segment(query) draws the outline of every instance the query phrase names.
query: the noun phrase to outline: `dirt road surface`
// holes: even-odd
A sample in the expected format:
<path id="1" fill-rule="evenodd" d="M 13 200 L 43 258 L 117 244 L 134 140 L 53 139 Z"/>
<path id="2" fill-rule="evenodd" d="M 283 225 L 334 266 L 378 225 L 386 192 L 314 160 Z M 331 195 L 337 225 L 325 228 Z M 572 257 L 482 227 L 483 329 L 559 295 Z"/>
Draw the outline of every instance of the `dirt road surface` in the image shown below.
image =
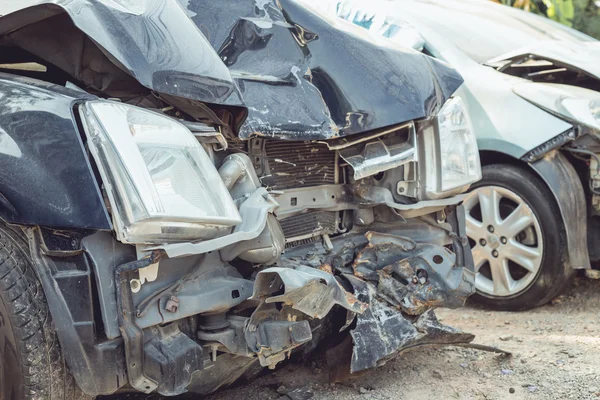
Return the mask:
<path id="1" fill-rule="evenodd" d="M 310 397 L 316 400 L 457 399 L 600 399 L 600 281 L 577 279 L 570 291 L 549 305 L 530 311 L 518 313 L 492 312 L 471 308 L 456 310 L 439 310 L 438 314 L 444 323 L 474 333 L 478 343 L 500 347 L 513 353 L 511 358 L 476 350 L 453 347 L 438 349 L 417 349 L 406 353 L 382 367 L 362 374 L 343 384 L 328 384 L 326 364 L 319 358 L 304 365 L 285 366 L 282 370 L 257 379 L 249 385 L 239 386 L 208 397 L 207 400 L 266 400 L 271 399 L 298 400 Z M 297 389 L 286 396 L 281 395 Z"/>

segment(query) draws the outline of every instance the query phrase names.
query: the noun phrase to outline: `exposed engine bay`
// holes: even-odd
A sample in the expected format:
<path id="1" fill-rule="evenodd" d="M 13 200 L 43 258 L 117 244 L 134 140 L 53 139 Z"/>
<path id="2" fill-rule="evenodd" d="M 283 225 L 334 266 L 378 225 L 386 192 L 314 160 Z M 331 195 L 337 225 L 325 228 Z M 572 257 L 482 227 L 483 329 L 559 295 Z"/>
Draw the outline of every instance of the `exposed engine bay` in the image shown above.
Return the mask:
<path id="1" fill-rule="evenodd" d="M 462 208 L 434 201 L 423 217 L 406 194 L 408 182 L 404 178 L 417 179 L 408 170 L 417 168 L 413 161 L 364 179 L 354 180 L 354 171 L 339 152 L 324 145 L 301 142 L 271 142 L 255 139 L 246 143 L 235 142 L 225 151 L 220 143 L 209 144 L 204 137 L 199 137 L 220 162 L 219 173 L 237 203 L 245 222 L 245 205 L 255 216 L 257 208 L 269 211 L 265 225 L 248 240 L 210 248 L 211 240 L 188 245 L 176 244 L 163 248 L 169 257 L 201 252 L 196 262 L 186 269 L 177 266 L 177 258 L 166 258 L 162 250 L 154 250 L 148 266 L 137 269 L 138 273 L 123 271 L 117 293 L 132 314 L 118 324 L 107 325 L 107 332 L 128 332 L 127 325 L 143 330 L 145 341 L 153 337 L 144 348 L 146 355 L 138 389 L 155 390 L 163 394 L 178 394 L 186 388 L 195 392 L 208 393 L 242 375 L 254 364 L 271 368 L 288 358 L 295 349 L 313 348 L 319 342 L 348 331 L 354 340 L 348 374 L 381 365 L 404 348 L 428 344 L 468 343 L 474 336 L 457 331 L 438 322 L 433 313 L 435 307 L 460 307 L 474 290 L 470 253 L 465 247 L 464 228 L 460 224 Z M 188 363 L 190 355 L 195 353 L 189 375 L 174 374 L 167 379 L 152 370 L 181 369 L 179 358 L 167 359 L 170 351 L 162 341 L 166 334 L 173 335 Z M 243 368 L 229 369 L 232 358 L 241 356 L 246 361 Z M 382 143 L 380 135 L 373 138 L 361 138 L 367 146 Z M 159 326 L 174 326 L 182 331 L 166 333 Z M 222 369 L 228 371 L 219 382 L 214 374 Z M 408 136 L 413 126 L 398 128 Z M 235 151 L 245 144 L 249 147 L 244 153 Z M 230 237 L 244 230 L 236 228 Z M 127 358 L 136 358 L 132 351 Z"/>

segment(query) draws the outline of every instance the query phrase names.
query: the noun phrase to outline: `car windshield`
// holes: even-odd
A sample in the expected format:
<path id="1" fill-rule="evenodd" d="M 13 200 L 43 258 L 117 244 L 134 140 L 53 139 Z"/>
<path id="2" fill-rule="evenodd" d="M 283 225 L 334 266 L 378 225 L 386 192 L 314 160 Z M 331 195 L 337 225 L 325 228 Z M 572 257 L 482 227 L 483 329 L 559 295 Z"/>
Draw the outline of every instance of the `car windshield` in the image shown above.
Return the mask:
<path id="1" fill-rule="evenodd" d="M 423 0 L 419 1 L 407 0 L 395 0 L 393 5 L 395 17 L 401 18 L 417 27 L 426 26 L 449 40 L 472 58 L 481 63 L 539 41 L 595 41 L 595 39 L 584 34 L 543 17 L 530 13 L 495 4 L 488 0 L 475 1 L 471 0 Z"/>

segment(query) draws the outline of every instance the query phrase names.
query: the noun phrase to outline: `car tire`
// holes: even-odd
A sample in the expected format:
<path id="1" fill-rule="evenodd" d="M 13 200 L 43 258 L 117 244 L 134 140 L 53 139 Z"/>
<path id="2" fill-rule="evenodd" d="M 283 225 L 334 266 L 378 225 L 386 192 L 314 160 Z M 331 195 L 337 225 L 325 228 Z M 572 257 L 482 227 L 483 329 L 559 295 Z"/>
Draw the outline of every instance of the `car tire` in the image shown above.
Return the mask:
<path id="1" fill-rule="evenodd" d="M 19 233 L 4 225 L 0 225 L 0 399 L 56 399 L 63 400 L 90 399 L 77 386 L 64 361 L 43 290 L 30 261 L 27 243 Z"/>
<path id="2" fill-rule="evenodd" d="M 569 284 L 574 273 L 567 261 L 566 237 L 560 211 L 550 190 L 543 181 L 527 169 L 509 164 L 491 164 L 483 167 L 483 179 L 474 184 L 465 202 L 467 217 L 467 235 L 471 244 L 477 272 L 476 280 L 477 292 L 471 297 L 473 301 L 489 309 L 507 311 L 521 311 L 543 305 L 558 296 Z M 498 204 L 496 212 L 492 213 L 490 204 Z"/>

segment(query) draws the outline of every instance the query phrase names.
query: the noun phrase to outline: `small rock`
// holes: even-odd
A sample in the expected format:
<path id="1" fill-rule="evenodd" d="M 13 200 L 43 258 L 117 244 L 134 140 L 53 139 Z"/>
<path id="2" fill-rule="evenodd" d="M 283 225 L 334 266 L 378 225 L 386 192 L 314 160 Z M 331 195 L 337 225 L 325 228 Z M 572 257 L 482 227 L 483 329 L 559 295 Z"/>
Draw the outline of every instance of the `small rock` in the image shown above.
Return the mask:
<path id="1" fill-rule="evenodd" d="M 556 365 L 564 365 L 567 363 L 564 360 L 560 359 L 559 359 L 555 361 Z"/>
<path id="2" fill-rule="evenodd" d="M 513 335 L 508 334 L 506 335 L 502 335 L 498 338 L 502 341 L 507 341 L 512 339 L 513 337 Z"/>
<path id="3" fill-rule="evenodd" d="M 308 390 L 305 388 L 299 388 L 291 391 L 286 394 L 287 397 L 291 400 L 306 400 L 310 399 L 314 397 L 314 393 L 312 391 Z"/>
<path id="4" fill-rule="evenodd" d="M 484 377 L 490 379 L 488 378 L 492 378 L 492 374 L 487 372 L 484 372 L 483 375 Z"/>
<path id="5" fill-rule="evenodd" d="M 527 359 L 523 358 L 520 359 L 522 360 L 520 360 L 522 364 L 526 364 L 527 363 Z"/>
<path id="6" fill-rule="evenodd" d="M 502 375 L 509 375 L 513 374 L 513 371 L 509 369 L 502 369 L 501 372 Z"/>
<path id="7" fill-rule="evenodd" d="M 276 391 L 277 391 L 278 394 L 282 395 L 286 394 L 288 390 L 286 386 L 284 385 L 282 385 L 278 387 Z"/>
<path id="8" fill-rule="evenodd" d="M 438 379 L 443 379 L 441 372 L 438 370 L 433 370 L 432 372 L 432 376 Z"/>
<path id="9" fill-rule="evenodd" d="M 509 393 L 514 394 L 515 393 L 515 389 L 512 387 L 509 388 Z"/>
<path id="10" fill-rule="evenodd" d="M 589 389 L 589 393 L 594 393 L 598 392 L 598 388 L 596 387 L 590 387 Z"/>
<path id="11" fill-rule="evenodd" d="M 504 321 L 505 326 L 506 325 L 510 325 L 510 321 L 506 320 L 508 321 Z"/>
<path id="12" fill-rule="evenodd" d="M 367 394 L 368 392 L 368 390 L 366 388 L 362 387 L 359 388 L 359 393 L 362 394 Z"/>
<path id="13" fill-rule="evenodd" d="M 468 364 L 466 363 L 462 363 L 458 365 L 460 365 L 460 367 L 464 368 L 468 368 Z"/>

